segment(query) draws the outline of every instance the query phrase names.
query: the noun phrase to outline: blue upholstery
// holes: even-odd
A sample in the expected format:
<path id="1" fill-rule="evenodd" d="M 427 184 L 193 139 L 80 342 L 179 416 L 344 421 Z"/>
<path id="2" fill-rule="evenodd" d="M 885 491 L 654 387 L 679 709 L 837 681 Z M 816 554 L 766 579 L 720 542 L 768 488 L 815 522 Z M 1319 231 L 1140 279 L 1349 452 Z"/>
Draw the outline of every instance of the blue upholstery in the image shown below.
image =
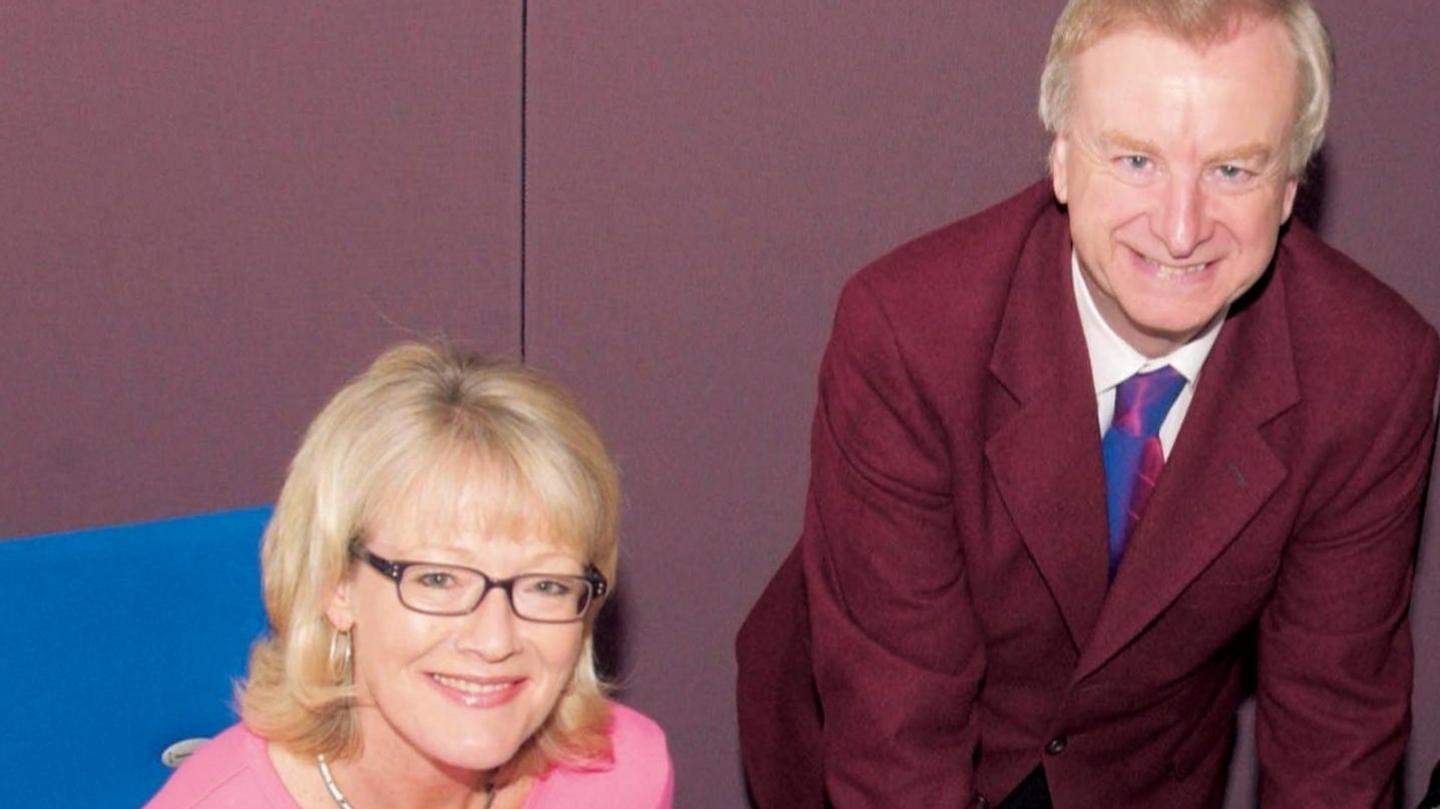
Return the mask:
<path id="1" fill-rule="evenodd" d="M 0 616 L 0 752 L 0 805 L 22 807 L 138 807 L 172 772 L 159 759 L 169 744 L 185 738 L 210 736 L 234 722 L 233 681 L 243 675 L 250 645 L 265 627 L 258 572 L 259 540 L 271 509 L 259 508 L 149 523 L 0 542 Z"/>

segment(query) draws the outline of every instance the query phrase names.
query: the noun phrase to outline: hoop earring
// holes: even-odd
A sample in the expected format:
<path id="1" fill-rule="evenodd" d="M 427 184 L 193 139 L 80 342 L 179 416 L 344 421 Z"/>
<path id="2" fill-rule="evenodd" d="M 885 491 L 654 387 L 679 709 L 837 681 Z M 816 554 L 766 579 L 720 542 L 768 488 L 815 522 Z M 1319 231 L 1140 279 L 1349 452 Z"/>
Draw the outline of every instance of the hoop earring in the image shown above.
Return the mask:
<path id="1" fill-rule="evenodd" d="M 352 643 L 350 630 L 340 630 L 336 629 L 332 634 L 329 650 L 328 660 L 331 671 L 337 683 L 346 683 L 349 679 L 352 660 Z"/>

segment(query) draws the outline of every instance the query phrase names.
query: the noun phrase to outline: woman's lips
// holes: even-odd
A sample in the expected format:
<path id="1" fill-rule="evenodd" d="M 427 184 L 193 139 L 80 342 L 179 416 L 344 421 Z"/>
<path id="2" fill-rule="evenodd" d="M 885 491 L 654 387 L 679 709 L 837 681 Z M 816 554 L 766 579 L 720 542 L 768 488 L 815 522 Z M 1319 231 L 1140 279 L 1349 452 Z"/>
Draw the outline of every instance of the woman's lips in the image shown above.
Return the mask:
<path id="1" fill-rule="evenodd" d="M 433 672 L 428 675 L 432 683 L 449 699 L 467 707 L 476 708 L 492 708 L 508 703 L 517 697 L 525 687 L 526 679 L 522 677 L 491 677 L 477 678 L 443 674 Z"/>

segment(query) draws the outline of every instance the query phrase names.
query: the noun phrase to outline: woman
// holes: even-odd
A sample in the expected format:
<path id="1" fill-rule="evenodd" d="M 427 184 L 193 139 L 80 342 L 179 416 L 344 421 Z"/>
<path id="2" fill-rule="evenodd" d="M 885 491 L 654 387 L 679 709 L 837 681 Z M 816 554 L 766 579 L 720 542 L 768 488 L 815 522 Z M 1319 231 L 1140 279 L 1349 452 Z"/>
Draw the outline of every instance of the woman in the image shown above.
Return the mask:
<path id="1" fill-rule="evenodd" d="M 615 579 L 619 482 L 599 437 L 563 390 L 526 369 L 485 364 L 445 346 L 409 344 L 392 349 L 338 393 L 310 427 L 295 458 L 263 541 L 262 576 L 271 632 L 253 649 L 248 680 L 238 690 L 242 721 L 197 751 L 150 802 L 152 809 L 270 806 L 303 809 L 670 807 L 673 777 L 663 734 L 651 720 L 604 698 L 591 651 L 595 615 Z"/>

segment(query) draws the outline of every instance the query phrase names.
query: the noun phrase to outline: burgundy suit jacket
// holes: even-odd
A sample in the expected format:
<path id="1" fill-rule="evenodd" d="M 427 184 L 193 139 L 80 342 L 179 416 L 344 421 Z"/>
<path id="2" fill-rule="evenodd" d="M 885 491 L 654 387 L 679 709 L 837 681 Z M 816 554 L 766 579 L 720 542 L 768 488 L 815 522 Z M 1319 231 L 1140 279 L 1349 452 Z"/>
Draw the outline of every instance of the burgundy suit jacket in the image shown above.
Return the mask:
<path id="1" fill-rule="evenodd" d="M 1414 552 L 1433 441 L 1433 407 L 1440 350 L 1435 332 L 1400 297 L 1297 223 L 1287 228 L 1267 277 L 1232 309 L 1203 371 L 1187 417 L 1113 584 L 1107 588 L 1104 480 L 1093 382 L 1071 283 L 1068 221 L 1046 182 L 996 207 L 912 242 L 855 275 L 843 291 L 823 364 L 812 438 L 812 472 L 802 538 L 743 626 L 737 643 L 742 751 L 753 795 L 762 808 L 819 806 L 824 795 L 838 807 L 935 807 L 992 804 L 1042 762 L 1056 807 L 1219 807 L 1247 661 L 1253 654 L 1264 807 L 1371 807 L 1388 800 L 1408 732 L 1412 656 L 1407 618 Z"/>

